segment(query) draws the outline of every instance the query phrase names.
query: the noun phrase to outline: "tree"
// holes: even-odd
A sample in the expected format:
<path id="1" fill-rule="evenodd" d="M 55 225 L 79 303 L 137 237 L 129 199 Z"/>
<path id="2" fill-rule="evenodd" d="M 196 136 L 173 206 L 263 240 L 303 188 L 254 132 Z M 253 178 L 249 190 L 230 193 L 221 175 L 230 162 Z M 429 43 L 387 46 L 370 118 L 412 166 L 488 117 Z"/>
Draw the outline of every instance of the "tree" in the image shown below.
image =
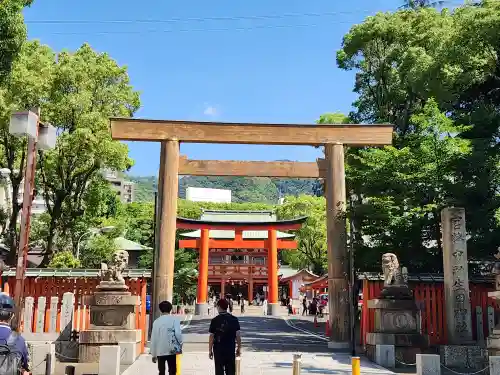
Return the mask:
<path id="1" fill-rule="evenodd" d="M 348 161 L 347 178 L 355 193 L 353 217 L 357 226 L 362 231 L 356 236 L 360 241 L 356 243 L 357 266 L 365 270 L 374 267 L 374 256 L 378 260 L 383 252 L 392 251 L 397 253 L 403 263 L 410 264 L 414 269 L 438 271 L 441 267 L 442 252 L 440 226 L 440 213 L 443 208 L 456 203 L 454 192 L 456 187 L 457 173 L 455 166 L 460 160 L 464 160 L 470 152 L 470 142 L 455 135 L 460 132 L 465 131 L 465 127 L 456 126 L 451 119 L 439 111 L 435 100 L 429 100 L 421 113 L 411 117 L 411 124 L 419 131 L 404 148 L 387 147 L 383 149 L 369 149 L 351 155 Z"/>
<path id="2" fill-rule="evenodd" d="M 0 165 L 10 170 L 10 175 L 6 179 L 6 183 L 10 188 L 9 206 L 6 213 L 8 217 L 7 225 L 3 225 L 3 236 L 10 251 L 7 261 L 12 265 L 16 256 L 18 237 L 18 219 L 22 204 L 18 199 L 24 175 L 24 170 L 26 162 L 26 139 L 10 135 L 9 130 L 10 117 L 12 112 L 26 110 L 40 106 L 47 101 L 49 88 L 52 78 L 55 55 L 50 48 L 36 41 L 23 43 L 20 54 L 13 64 L 11 73 L 0 83 Z"/>
<path id="3" fill-rule="evenodd" d="M 307 268 L 316 274 L 321 275 L 326 272 L 327 256 L 326 227 L 326 207 L 324 198 L 303 195 L 298 197 L 286 197 L 283 205 L 276 206 L 276 213 L 280 219 L 291 219 L 300 216 L 307 216 L 307 220 L 301 229 L 297 231 L 298 250 L 294 252 L 292 251 L 283 254 L 284 260 L 290 264 L 295 268 Z"/>
<path id="4" fill-rule="evenodd" d="M 31 5 L 32 0 L 5 0 L 0 3 L 0 83 L 9 75 L 14 61 L 20 51 L 22 46 L 26 39 L 27 32 L 22 11 L 24 7 Z"/>
<path id="5" fill-rule="evenodd" d="M 500 244 L 500 233 L 495 214 L 500 207 L 497 194 L 498 178 L 498 100 L 494 98 L 499 87 L 498 53 L 500 22 L 500 3 L 485 0 L 478 6 L 467 5 L 457 9 L 452 13 L 428 8 L 379 14 L 352 28 L 344 38 L 342 48 L 337 54 L 338 66 L 345 70 L 358 70 L 353 90 L 359 94 L 350 117 L 355 122 L 394 123 L 394 148 L 379 150 L 352 150 L 348 156 L 347 182 L 355 207 L 354 217 L 358 243 L 363 243 L 362 236 L 372 231 L 377 238 L 371 240 L 371 253 L 378 258 L 377 250 L 402 251 L 423 270 L 440 269 L 437 253 L 439 249 L 438 206 L 448 204 L 465 207 L 471 239 L 468 244 L 470 256 L 475 259 L 484 258 L 486 252 Z M 430 116 L 444 125 L 444 118 L 450 119 L 457 132 L 442 139 L 447 142 L 468 139 L 472 149 L 469 153 L 464 149 L 454 154 L 444 149 L 444 165 L 436 180 L 436 161 L 432 162 L 431 153 L 417 147 L 416 142 L 434 143 L 444 148 L 451 143 L 436 143 L 434 138 L 415 116 L 429 117 L 430 107 L 442 114 Z M 361 263 L 369 265 L 374 263 L 372 257 L 370 262 L 366 257 Z M 368 252 L 356 251 L 360 257 Z M 422 157 L 416 160 L 413 153 Z"/>
<path id="6" fill-rule="evenodd" d="M 62 251 L 55 254 L 55 255 L 51 260 L 47 268 L 80 268 L 80 261 L 74 257 L 73 253 L 69 251 Z"/>
<path id="7" fill-rule="evenodd" d="M 430 7 L 439 7 L 446 3 L 446 1 L 441 1 L 421 0 L 405 0 L 403 5 L 399 8 L 406 9 L 416 9 Z"/>
<path id="8" fill-rule="evenodd" d="M 57 232 L 72 227 L 85 210 L 85 193 L 88 186 L 99 180 L 101 169 L 124 170 L 131 166 L 132 162 L 128 157 L 128 150 L 125 144 L 112 140 L 108 127 L 108 118 L 114 116 L 131 116 L 140 107 L 139 96 L 132 88 L 125 68 L 121 67 L 106 54 L 94 52 L 88 44 L 84 45 L 74 53 L 62 52 L 58 56 L 48 101 L 42 109 L 46 114 L 45 118 L 59 129 L 56 148 L 44 153 L 39 162 L 40 184 L 51 220 L 48 227 L 46 254 L 43 264 L 47 264 L 54 250 L 54 238 Z"/>
<path id="9" fill-rule="evenodd" d="M 193 300 L 196 295 L 196 291 L 198 271 L 196 256 L 195 252 L 185 250 L 176 248 L 174 266 L 174 299 L 178 304 L 180 300 Z M 139 267 L 151 269 L 153 265 L 153 254 L 151 249 L 139 257 Z"/>
<path id="10" fill-rule="evenodd" d="M 326 113 L 320 116 L 320 117 L 316 122 L 316 124 L 349 124 L 351 121 L 349 117 L 344 114 L 340 112 L 335 112 L 333 113 Z M 314 184 L 313 189 L 313 195 L 318 196 L 324 196 L 324 179 L 317 179 Z M 324 154 L 324 149 L 322 146 L 322 150 Z"/>
<path id="11" fill-rule="evenodd" d="M 154 247 L 154 224 L 153 220 L 154 216 L 154 204 L 149 202 L 145 203 L 133 203 L 125 205 L 123 210 L 123 214 L 125 217 L 126 226 L 125 237 L 128 239 L 141 244 L 142 245 L 152 248 Z"/>
<path id="12" fill-rule="evenodd" d="M 89 243 L 85 246 L 85 250 L 81 252 L 81 262 L 82 268 L 91 268 L 95 269 L 100 267 L 103 262 L 105 263 L 110 261 L 113 254 L 115 252 L 118 250 L 114 241 L 114 238 L 109 236 L 104 235 L 100 235 L 90 238 L 88 242 Z"/>

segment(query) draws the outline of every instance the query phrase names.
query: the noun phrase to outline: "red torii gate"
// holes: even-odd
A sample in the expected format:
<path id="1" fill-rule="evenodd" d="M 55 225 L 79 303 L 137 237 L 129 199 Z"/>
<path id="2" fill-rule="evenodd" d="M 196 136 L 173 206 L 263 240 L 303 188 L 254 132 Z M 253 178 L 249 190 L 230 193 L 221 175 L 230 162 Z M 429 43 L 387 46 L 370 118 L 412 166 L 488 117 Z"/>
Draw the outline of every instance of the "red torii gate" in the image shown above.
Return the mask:
<path id="1" fill-rule="evenodd" d="M 199 239 L 179 240 L 179 248 L 193 248 L 199 250 L 199 270 L 196 311 L 198 314 L 206 310 L 208 295 L 208 276 L 209 254 L 210 248 L 229 249 L 267 249 L 268 287 L 268 303 L 270 314 L 276 313 L 279 305 L 278 300 L 278 249 L 293 249 L 297 248 L 296 240 L 285 240 L 277 238 L 277 230 L 299 230 L 308 217 L 302 217 L 290 220 L 263 222 L 246 222 L 240 223 L 190 219 L 177 217 L 177 229 L 201 230 L 201 235 Z M 243 240 L 243 234 L 245 230 L 258 231 L 268 231 L 268 240 Z M 235 239 L 210 239 L 210 230 L 228 230 L 235 231 Z"/>

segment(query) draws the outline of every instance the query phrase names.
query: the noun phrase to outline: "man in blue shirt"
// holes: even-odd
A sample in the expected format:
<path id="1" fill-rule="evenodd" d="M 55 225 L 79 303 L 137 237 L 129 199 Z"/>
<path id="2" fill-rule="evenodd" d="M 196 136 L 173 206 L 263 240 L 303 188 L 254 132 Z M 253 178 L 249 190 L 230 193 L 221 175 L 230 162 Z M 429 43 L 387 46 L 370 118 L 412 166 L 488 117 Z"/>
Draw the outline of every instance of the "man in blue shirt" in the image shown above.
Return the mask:
<path id="1" fill-rule="evenodd" d="M 27 374 L 29 373 L 28 362 L 28 352 L 26 343 L 23 337 L 11 328 L 11 322 L 14 315 L 15 307 L 13 299 L 6 294 L 0 292 L 0 345 L 6 345 L 12 348 L 12 350 L 20 360 L 21 369 L 21 373 Z M 1 357 L 6 354 L 0 353 L 0 363 L 1 361 Z M 5 370 L 0 367 L 0 372 Z"/>

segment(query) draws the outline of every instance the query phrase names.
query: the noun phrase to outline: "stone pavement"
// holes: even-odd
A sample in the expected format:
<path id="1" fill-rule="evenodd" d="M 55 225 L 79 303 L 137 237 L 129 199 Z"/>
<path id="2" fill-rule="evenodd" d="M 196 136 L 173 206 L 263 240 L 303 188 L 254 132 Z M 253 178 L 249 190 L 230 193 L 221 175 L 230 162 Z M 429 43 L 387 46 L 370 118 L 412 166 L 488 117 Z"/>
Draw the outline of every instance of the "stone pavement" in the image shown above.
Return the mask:
<path id="1" fill-rule="evenodd" d="M 292 365 L 293 353 L 287 352 L 272 353 L 258 352 L 248 352 L 242 354 L 241 365 L 241 375 L 292 375 Z M 332 374 L 351 374 L 350 356 L 346 354 L 326 354 L 328 353 L 316 354 L 308 353 L 302 355 L 302 363 L 301 374 L 329 375 Z M 209 360 L 207 353 L 204 353 L 187 353 L 182 355 L 181 362 L 181 375 L 215 375 L 213 361 Z M 123 375 L 148 375 L 157 373 L 156 365 L 151 362 L 151 356 L 147 355 L 142 355 Z M 361 363 L 361 374 L 388 375 L 394 374 L 391 371 L 383 369 L 366 360 L 363 359 Z"/>
<path id="2" fill-rule="evenodd" d="M 258 316 L 256 311 L 250 311 L 244 316 L 239 316 L 242 333 L 242 343 L 243 349 L 241 367 L 242 375 L 292 375 L 293 353 L 302 353 L 302 374 L 311 374 L 322 375 L 351 373 L 350 355 L 344 354 L 333 354 L 327 347 L 327 339 L 318 335 L 312 334 L 305 330 L 299 331 L 288 321 L 282 317 Z M 184 350 L 181 360 L 181 375 L 214 375 L 213 363 L 208 357 L 208 330 L 210 318 L 194 317 L 188 325 L 187 321 L 183 330 Z M 123 375 L 148 375 L 157 373 L 156 365 L 152 363 L 150 355 L 142 355 Z M 366 360 L 362 360 L 361 374 L 389 375 L 393 373 L 378 366 Z"/>

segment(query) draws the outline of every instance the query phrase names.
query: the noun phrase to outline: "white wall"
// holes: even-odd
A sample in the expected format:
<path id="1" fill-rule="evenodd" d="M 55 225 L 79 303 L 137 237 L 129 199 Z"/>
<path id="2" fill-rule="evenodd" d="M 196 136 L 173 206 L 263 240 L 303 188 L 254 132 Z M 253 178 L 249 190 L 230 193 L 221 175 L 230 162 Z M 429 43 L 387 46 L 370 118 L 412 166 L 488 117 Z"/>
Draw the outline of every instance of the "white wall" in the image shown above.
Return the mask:
<path id="1" fill-rule="evenodd" d="M 193 201 L 209 202 L 222 203 L 231 203 L 231 190 L 219 189 L 201 188 L 191 187 L 186 188 L 186 200 Z"/>

